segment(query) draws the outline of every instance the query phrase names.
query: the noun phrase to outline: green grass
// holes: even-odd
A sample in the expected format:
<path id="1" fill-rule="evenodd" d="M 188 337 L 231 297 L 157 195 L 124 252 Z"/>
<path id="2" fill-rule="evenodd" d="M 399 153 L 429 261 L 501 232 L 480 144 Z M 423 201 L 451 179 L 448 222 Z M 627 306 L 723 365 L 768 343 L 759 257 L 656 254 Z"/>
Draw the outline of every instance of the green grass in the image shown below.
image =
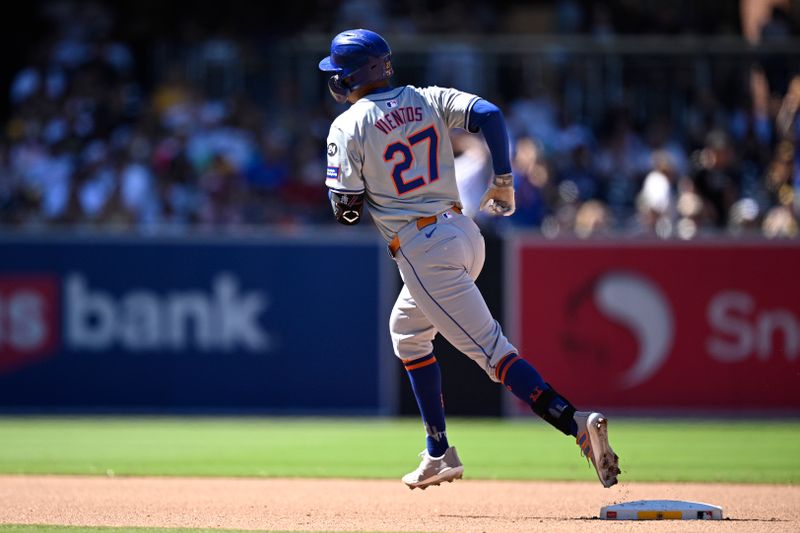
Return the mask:
<path id="1" fill-rule="evenodd" d="M 181 476 L 257 476 L 398 478 L 416 464 L 416 454 L 423 445 L 423 430 L 419 420 L 266 418 L 32 418 L 0 417 L 0 473 Z M 771 483 L 800 483 L 800 422 L 796 421 L 648 421 L 617 418 L 611 421 L 610 432 L 615 450 L 619 453 L 625 481 L 675 481 Z M 533 418 L 518 421 L 450 419 L 447 432 L 466 465 L 466 478 L 478 479 L 595 480 L 595 473 L 580 456 L 574 441 Z"/>

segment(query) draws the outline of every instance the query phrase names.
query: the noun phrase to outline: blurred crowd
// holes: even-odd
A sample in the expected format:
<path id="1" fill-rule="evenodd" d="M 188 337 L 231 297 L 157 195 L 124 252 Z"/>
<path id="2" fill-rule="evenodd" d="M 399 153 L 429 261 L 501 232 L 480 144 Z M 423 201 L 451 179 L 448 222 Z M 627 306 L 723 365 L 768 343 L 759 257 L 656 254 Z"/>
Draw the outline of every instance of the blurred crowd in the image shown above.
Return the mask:
<path id="1" fill-rule="evenodd" d="M 68 9 L 50 11 L 58 36 L 39 50 L 34 62 L 16 74 L 9 90 L 12 108 L 0 147 L 0 224 L 30 227 L 77 225 L 162 231 L 209 227 L 242 226 L 286 222 L 294 223 L 312 221 L 321 203 L 318 177 L 324 172 L 320 165 L 314 168 L 314 190 L 303 190 L 304 161 L 319 161 L 318 151 L 298 152 L 279 122 L 272 121 L 245 94 L 237 93 L 222 99 L 207 97 L 189 82 L 179 65 L 167 70 L 149 92 L 137 78 L 133 55 L 128 44 L 110 38 L 111 11 L 97 3 L 63 3 Z"/>
<path id="2" fill-rule="evenodd" d="M 518 212 L 510 219 L 491 219 L 477 211 L 486 173 L 491 171 L 489 155 L 482 143 L 471 136 L 458 135 L 454 141 L 461 167 L 462 192 L 468 212 L 486 226 L 539 228 L 547 237 L 570 235 L 585 237 L 596 235 L 675 237 L 685 239 L 706 235 L 797 237 L 800 208 L 800 158 L 797 152 L 800 124 L 796 118 L 800 99 L 800 77 L 794 79 L 785 98 L 771 104 L 774 109 L 760 114 L 747 107 L 726 110 L 719 102 L 707 101 L 705 110 L 693 109 L 692 127 L 682 133 L 667 115 L 655 115 L 644 130 L 636 129 L 626 109 L 611 110 L 607 126 L 594 130 L 568 118 L 555 100 L 545 95 L 511 102 L 508 117 L 513 145 L 512 164 L 517 194 Z M 755 78 L 764 84 L 763 75 Z"/>
<path id="3" fill-rule="evenodd" d="M 264 225 L 302 226 L 333 223 L 324 189 L 325 137 L 331 120 L 340 110 L 320 91 L 319 101 L 310 106 L 299 97 L 298 80 L 283 80 L 267 103 L 235 83 L 227 90 L 213 92 L 192 82 L 181 62 L 166 62 L 156 75 L 142 77 L 142 59 L 119 31 L 119 15 L 103 3 L 75 1 L 43 2 L 53 33 L 31 50 L 30 62 L 14 73 L 7 95 L 11 106 L 0 137 L 0 225 L 26 228 L 84 226 L 157 232 L 230 228 L 263 230 Z M 692 106 L 679 118 L 660 112 L 641 122 L 626 105 L 609 104 L 600 123 L 592 124 L 571 112 L 560 86 L 537 85 L 510 96 L 482 94 L 501 103 L 508 121 L 517 194 L 518 213 L 507 219 L 491 219 L 480 214 L 476 206 L 491 171 L 490 158 L 481 137 L 452 131 L 459 185 L 466 210 L 486 229 L 533 228 L 547 236 L 640 235 L 687 239 L 707 234 L 797 237 L 800 208 L 800 121 L 796 117 L 800 101 L 800 79 L 786 75 L 785 86 L 777 87 L 770 64 L 753 67 L 742 97 L 727 101 L 710 91 L 698 92 Z M 436 3 L 436 9 L 417 1 L 401 18 L 388 1 L 347 0 L 322 2 L 334 15 L 326 19 L 315 13 L 300 30 L 331 32 L 347 27 L 368 27 L 391 32 L 495 32 L 513 29 L 514 20 L 501 14 L 514 11 L 514 2 L 468 2 L 470 10 L 461 9 L 458 2 Z M 552 1 L 552 27 L 540 31 L 606 36 L 636 32 L 633 2 Z M 683 2 L 662 3 L 638 11 L 647 27 L 658 33 L 741 31 L 721 18 L 694 13 L 692 25 L 681 19 Z M 761 26 L 757 38 L 780 39 L 798 35 L 792 17 L 777 6 Z M 236 38 L 208 39 L 207 54 L 224 62 L 241 55 Z M 427 83 L 435 83 L 449 61 L 431 52 Z"/>

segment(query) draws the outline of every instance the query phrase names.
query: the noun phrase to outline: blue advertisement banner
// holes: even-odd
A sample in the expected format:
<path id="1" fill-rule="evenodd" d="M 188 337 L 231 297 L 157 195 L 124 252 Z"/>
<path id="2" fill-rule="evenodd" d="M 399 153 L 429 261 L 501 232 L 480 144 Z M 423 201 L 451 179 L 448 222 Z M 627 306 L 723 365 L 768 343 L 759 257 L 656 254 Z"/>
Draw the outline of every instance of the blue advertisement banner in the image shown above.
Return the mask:
<path id="1" fill-rule="evenodd" d="M 0 238 L 0 410 L 208 411 L 329 414 L 382 414 L 392 412 L 393 357 L 387 327 L 392 294 L 391 264 L 382 244 L 371 238 L 343 238 L 336 234 L 249 239 L 11 238 Z"/>

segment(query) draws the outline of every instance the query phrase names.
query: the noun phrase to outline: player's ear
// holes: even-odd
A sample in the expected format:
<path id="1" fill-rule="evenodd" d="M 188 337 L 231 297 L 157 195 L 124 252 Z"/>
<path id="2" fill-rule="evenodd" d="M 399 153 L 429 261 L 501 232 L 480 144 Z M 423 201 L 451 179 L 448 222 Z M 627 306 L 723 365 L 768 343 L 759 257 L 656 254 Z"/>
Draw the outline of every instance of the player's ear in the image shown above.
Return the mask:
<path id="1" fill-rule="evenodd" d="M 337 74 L 330 77 L 328 81 L 328 87 L 331 95 L 337 103 L 342 104 L 348 101 L 349 91 L 341 79 L 339 74 Z"/>

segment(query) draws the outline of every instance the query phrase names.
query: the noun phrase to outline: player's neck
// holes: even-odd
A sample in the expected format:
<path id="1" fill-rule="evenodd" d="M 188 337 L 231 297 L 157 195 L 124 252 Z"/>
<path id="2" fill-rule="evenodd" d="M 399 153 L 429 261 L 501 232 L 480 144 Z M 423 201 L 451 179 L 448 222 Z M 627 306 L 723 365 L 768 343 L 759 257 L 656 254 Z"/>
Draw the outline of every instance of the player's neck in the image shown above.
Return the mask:
<path id="1" fill-rule="evenodd" d="M 356 102 L 363 97 L 369 94 L 391 90 L 392 88 L 388 80 L 381 80 L 381 81 L 365 85 L 350 92 L 348 96 L 348 101 L 352 104 Z"/>

